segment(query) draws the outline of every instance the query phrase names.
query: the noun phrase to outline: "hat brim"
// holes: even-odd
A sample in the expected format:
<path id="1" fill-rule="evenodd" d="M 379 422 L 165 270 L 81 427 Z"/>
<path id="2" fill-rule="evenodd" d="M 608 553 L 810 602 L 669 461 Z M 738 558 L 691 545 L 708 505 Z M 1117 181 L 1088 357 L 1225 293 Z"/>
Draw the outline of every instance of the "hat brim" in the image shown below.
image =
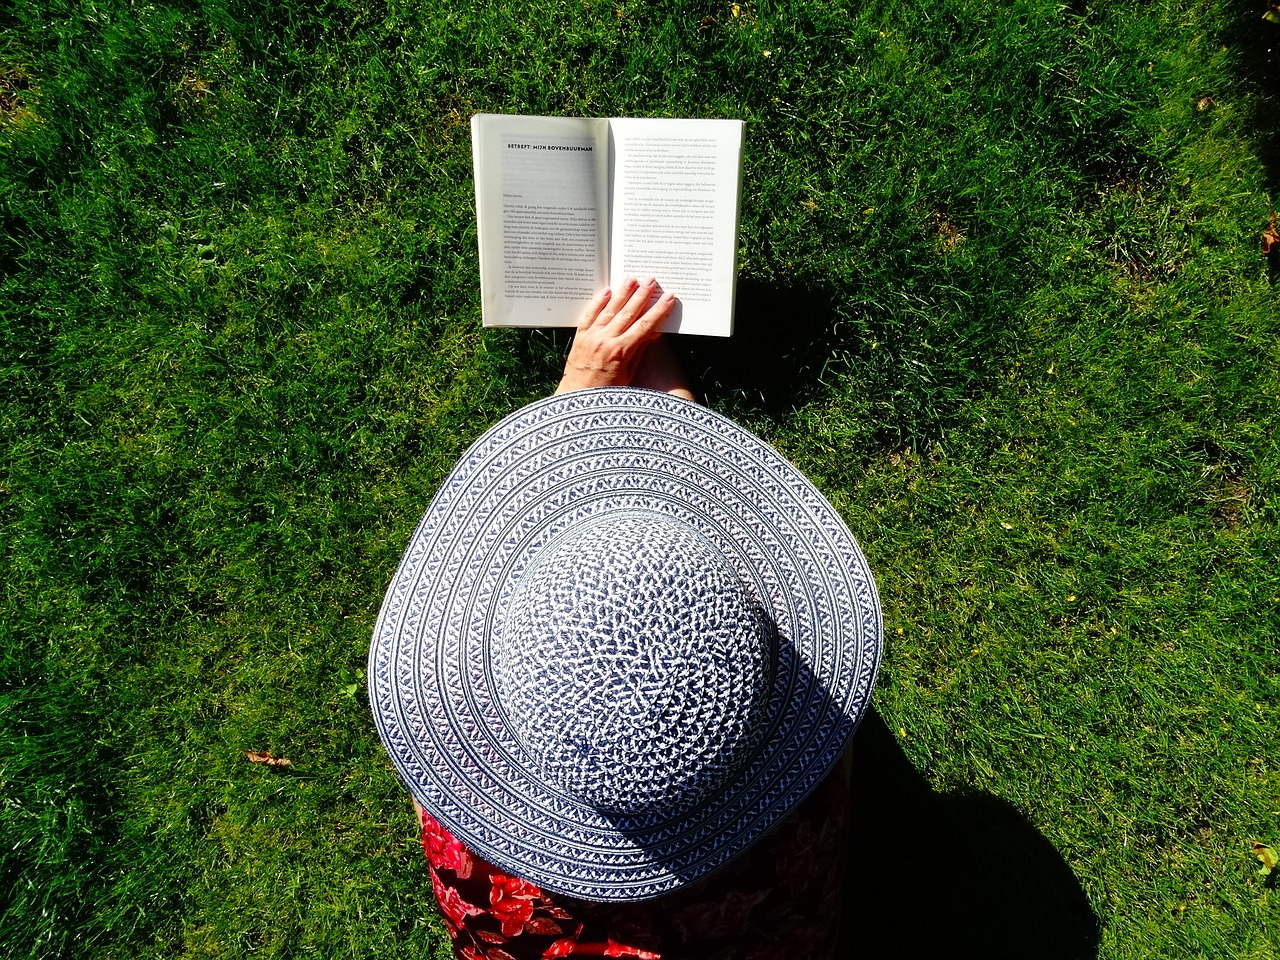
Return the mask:
<path id="1" fill-rule="evenodd" d="M 377 621 L 369 658 L 369 694 L 378 731 L 399 775 L 417 800 L 458 839 L 482 858 L 549 891 L 596 901 L 630 901 L 654 898 L 700 879 L 746 850 L 810 793 L 835 765 L 869 703 L 882 649 L 882 621 L 875 584 L 862 552 L 838 513 L 799 471 L 756 436 L 705 407 L 655 391 L 607 387 L 554 396 L 521 409 L 486 432 L 457 463 L 430 504 L 394 575 Z M 503 716 L 490 666 L 490 638 L 499 636 L 512 590 L 543 548 L 579 523 L 598 522 L 612 511 L 645 512 L 689 525 L 716 545 L 774 620 L 779 651 L 765 732 L 749 762 L 713 798 L 676 814 L 621 818 L 584 805 L 538 778 Z"/>

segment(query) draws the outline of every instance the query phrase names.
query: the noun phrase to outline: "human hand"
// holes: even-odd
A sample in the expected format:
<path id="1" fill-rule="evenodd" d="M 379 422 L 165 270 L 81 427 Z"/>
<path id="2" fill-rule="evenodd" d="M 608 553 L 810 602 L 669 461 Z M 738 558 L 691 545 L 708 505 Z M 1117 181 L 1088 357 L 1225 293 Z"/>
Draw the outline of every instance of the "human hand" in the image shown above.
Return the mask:
<path id="1" fill-rule="evenodd" d="M 648 347 L 658 338 L 660 325 L 670 314 L 675 304 L 674 293 L 664 293 L 650 305 L 651 298 L 658 287 L 655 277 L 639 280 L 627 278 L 616 291 L 602 290 L 589 304 L 578 326 L 566 363 L 564 375 L 555 393 L 591 387 L 633 385 Z"/>

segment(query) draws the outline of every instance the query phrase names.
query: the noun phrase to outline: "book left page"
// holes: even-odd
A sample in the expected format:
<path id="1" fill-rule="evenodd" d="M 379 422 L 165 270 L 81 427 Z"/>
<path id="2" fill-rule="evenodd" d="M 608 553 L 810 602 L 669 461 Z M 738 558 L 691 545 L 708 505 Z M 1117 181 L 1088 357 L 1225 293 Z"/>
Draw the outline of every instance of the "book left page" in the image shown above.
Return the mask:
<path id="1" fill-rule="evenodd" d="M 472 117 L 473 166 L 475 178 L 483 324 L 487 326 L 574 326 L 592 295 L 608 283 L 608 120 L 479 114 Z"/>

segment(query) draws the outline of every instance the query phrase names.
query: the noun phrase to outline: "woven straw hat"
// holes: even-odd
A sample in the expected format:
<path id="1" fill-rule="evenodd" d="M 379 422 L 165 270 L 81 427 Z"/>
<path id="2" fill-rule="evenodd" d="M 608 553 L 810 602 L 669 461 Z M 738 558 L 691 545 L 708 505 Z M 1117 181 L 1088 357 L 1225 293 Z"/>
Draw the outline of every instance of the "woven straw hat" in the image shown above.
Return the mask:
<path id="1" fill-rule="evenodd" d="M 698 880 L 748 848 L 814 789 L 837 762 L 869 702 L 882 647 L 881 612 L 874 582 L 861 550 L 835 510 L 797 470 L 757 437 L 703 406 L 649 390 L 596 388 L 548 398 L 520 410 L 485 433 L 461 459 L 433 499 L 394 575 L 377 622 L 369 659 L 369 694 L 380 737 L 412 795 L 457 838 L 482 858 L 549 891 L 597 901 L 647 900 Z"/>

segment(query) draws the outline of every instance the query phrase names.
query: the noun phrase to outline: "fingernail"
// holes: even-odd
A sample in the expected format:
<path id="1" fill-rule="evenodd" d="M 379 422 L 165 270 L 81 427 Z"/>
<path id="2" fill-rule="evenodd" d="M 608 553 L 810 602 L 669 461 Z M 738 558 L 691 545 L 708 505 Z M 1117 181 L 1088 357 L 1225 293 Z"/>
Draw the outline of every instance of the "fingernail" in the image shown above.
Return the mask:
<path id="1" fill-rule="evenodd" d="M 656 277 L 650 276 L 643 281 L 643 286 L 652 286 L 656 284 Z"/>
<path id="2" fill-rule="evenodd" d="M 663 293 L 661 300 L 664 302 L 670 302 L 675 300 L 675 293 L 668 291 Z"/>

